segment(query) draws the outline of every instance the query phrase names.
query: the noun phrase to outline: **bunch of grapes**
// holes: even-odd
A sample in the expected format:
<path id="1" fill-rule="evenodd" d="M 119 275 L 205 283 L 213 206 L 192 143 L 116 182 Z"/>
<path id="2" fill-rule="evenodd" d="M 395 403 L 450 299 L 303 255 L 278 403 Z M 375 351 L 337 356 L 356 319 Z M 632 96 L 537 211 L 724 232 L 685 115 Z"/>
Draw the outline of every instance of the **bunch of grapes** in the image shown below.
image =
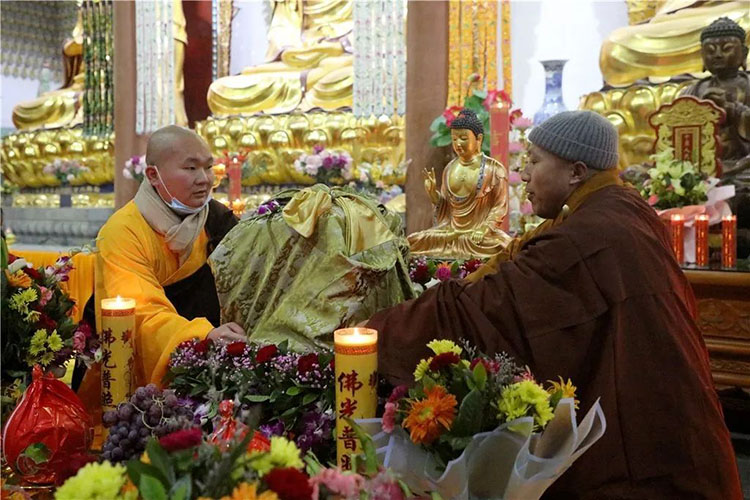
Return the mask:
<path id="1" fill-rule="evenodd" d="M 122 403 L 114 410 L 105 412 L 102 418 L 104 426 L 110 429 L 102 450 L 102 459 L 114 462 L 122 462 L 138 456 L 144 451 L 149 438 L 153 436 L 158 438 L 180 429 L 191 427 L 193 423 L 193 412 L 190 407 L 180 405 L 176 396 L 172 390 L 161 391 L 155 384 L 150 384 L 144 387 L 139 387 L 128 401 Z"/>

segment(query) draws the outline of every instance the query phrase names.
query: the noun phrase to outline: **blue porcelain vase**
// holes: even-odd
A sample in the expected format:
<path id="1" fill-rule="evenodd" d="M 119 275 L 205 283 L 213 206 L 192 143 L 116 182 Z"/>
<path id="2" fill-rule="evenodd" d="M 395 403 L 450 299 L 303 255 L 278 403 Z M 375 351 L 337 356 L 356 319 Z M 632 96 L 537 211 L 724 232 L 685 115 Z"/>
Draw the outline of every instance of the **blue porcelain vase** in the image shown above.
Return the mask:
<path id="1" fill-rule="evenodd" d="M 564 66 L 568 60 L 546 60 L 539 62 L 543 65 L 545 73 L 545 94 L 542 106 L 535 114 L 533 118 L 534 125 L 538 125 L 548 118 L 558 113 L 566 110 L 562 95 L 562 79 Z"/>

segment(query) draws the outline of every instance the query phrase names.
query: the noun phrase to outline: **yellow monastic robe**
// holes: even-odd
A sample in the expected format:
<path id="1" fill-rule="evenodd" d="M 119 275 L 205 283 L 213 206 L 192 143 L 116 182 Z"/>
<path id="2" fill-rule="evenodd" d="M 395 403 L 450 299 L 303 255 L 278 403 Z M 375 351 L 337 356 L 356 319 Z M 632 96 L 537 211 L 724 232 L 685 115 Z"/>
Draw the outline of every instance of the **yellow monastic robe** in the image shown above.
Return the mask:
<path id="1" fill-rule="evenodd" d="M 192 251 L 182 267 L 178 263 L 178 256 L 169 249 L 163 237 L 151 228 L 140 213 L 133 200 L 113 214 L 101 230 L 97 242 L 96 289 L 97 302 L 101 299 L 118 296 L 136 299 L 135 372 L 136 387 L 151 382 L 159 385 L 165 373 L 171 352 L 180 342 L 196 337 L 203 338 L 214 328 L 206 318 L 187 319 L 179 315 L 173 305 L 166 297 L 164 287 L 188 277 L 206 264 L 208 237 L 204 229 L 194 244 Z M 97 323 L 99 320 L 99 302 L 97 304 Z"/>

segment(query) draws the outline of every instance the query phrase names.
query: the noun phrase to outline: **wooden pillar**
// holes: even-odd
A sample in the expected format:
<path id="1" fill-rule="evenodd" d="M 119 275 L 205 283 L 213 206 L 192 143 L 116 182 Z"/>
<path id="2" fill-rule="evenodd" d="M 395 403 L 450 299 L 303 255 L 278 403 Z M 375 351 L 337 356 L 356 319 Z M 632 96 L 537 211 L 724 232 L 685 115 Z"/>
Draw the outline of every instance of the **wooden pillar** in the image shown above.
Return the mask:
<path id="1" fill-rule="evenodd" d="M 141 155 L 145 153 L 147 138 L 143 136 L 139 136 L 135 134 L 136 112 L 136 51 L 135 28 L 135 2 L 125 1 L 114 1 L 114 66 L 113 70 L 114 86 L 115 172 L 114 188 L 115 194 L 115 208 L 118 209 L 132 199 L 138 187 L 137 182 L 125 178 L 122 173 L 125 162 L 133 155 Z"/>
<path id="2" fill-rule="evenodd" d="M 423 168 L 435 168 L 440 186 L 440 175 L 449 158 L 446 148 L 435 148 L 428 143 L 432 133 L 429 129 L 432 120 L 443 112 L 447 98 L 448 62 L 448 22 L 449 8 L 447 0 L 431 1 L 409 0 L 407 15 L 407 107 L 405 133 L 406 139 L 406 158 L 413 160 L 408 168 L 405 190 L 407 209 L 407 234 L 430 227 L 433 219 L 433 207 L 424 189 Z"/>

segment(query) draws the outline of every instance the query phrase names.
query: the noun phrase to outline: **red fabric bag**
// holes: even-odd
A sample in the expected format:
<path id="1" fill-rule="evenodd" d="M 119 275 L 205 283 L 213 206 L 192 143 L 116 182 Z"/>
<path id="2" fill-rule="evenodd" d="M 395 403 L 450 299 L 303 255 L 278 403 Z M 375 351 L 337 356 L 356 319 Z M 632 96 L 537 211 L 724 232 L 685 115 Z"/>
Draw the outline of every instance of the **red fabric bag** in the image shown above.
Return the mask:
<path id="1" fill-rule="evenodd" d="M 93 439 L 93 429 L 91 417 L 87 413 L 77 395 L 65 384 L 50 374 L 44 374 L 39 366 L 34 366 L 32 373 L 33 381 L 26 390 L 18 405 L 11 414 L 3 431 L 3 454 L 7 462 L 28 484 L 44 484 L 61 483 L 66 478 L 75 473 L 76 466 L 81 466 L 90 460 L 88 451 Z"/>

